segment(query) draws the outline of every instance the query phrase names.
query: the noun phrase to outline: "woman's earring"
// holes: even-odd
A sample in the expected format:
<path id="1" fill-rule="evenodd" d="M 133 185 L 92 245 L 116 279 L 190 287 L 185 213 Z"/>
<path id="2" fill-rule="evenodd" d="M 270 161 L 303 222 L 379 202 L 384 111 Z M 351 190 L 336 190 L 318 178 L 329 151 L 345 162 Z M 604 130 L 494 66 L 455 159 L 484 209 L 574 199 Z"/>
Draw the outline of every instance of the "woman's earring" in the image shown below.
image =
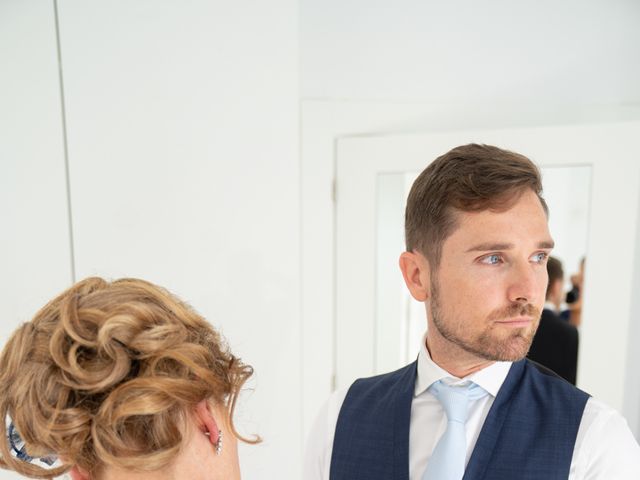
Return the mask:
<path id="1" fill-rule="evenodd" d="M 199 401 L 196 407 L 196 414 L 202 430 L 204 434 L 208 437 L 208 441 L 214 446 L 217 455 L 221 455 L 223 444 L 223 436 L 222 432 L 218 427 L 209 408 L 209 406 L 206 399 Z M 217 431 L 217 437 L 213 435 Z"/>
<path id="2" fill-rule="evenodd" d="M 220 430 L 218 430 L 218 438 L 215 444 L 215 447 L 216 455 L 220 455 L 222 451 L 223 441 L 223 432 Z"/>

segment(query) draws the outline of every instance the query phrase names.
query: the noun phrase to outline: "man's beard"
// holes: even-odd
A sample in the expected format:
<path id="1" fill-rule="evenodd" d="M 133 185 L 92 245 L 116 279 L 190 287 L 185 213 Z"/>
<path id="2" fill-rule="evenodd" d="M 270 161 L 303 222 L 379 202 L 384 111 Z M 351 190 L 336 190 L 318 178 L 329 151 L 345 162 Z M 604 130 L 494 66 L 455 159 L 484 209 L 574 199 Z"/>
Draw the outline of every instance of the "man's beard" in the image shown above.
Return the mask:
<path id="1" fill-rule="evenodd" d="M 463 333 L 470 331 L 464 328 L 464 319 L 457 322 L 453 319 L 447 319 L 442 311 L 439 296 L 437 278 L 431 278 L 431 288 L 430 311 L 434 326 L 445 339 L 477 357 L 492 361 L 516 361 L 525 357 L 529 350 L 541 316 L 541 310 L 528 303 L 514 303 L 504 308 L 494 310 L 486 319 L 486 324 L 484 330 L 473 338 L 466 338 Z M 514 328 L 505 336 L 496 336 L 496 326 L 495 321 L 509 319 L 517 316 L 527 316 L 533 319 L 533 327 Z M 456 331 L 455 324 L 460 327 Z"/>

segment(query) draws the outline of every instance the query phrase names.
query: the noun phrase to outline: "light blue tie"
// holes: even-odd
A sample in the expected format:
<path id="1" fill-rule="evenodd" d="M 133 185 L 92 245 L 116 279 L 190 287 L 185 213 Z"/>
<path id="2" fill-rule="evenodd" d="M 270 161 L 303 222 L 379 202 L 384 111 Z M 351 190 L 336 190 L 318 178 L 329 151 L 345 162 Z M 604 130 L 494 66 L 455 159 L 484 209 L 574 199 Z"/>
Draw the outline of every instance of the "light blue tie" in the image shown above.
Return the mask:
<path id="1" fill-rule="evenodd" d="M 450 386 L 438 380 L 428 390 L 435 395 L 441 403 L 445 411 L 448 420 L 446 430 L 438 442 L 427 465 L 422 480 L 461 480 L 464 476 L 466 453 L 466 436 L 465 425 L 467 420 L 469 401 L 484 397 L 488 393 L 476 384 Z"/>

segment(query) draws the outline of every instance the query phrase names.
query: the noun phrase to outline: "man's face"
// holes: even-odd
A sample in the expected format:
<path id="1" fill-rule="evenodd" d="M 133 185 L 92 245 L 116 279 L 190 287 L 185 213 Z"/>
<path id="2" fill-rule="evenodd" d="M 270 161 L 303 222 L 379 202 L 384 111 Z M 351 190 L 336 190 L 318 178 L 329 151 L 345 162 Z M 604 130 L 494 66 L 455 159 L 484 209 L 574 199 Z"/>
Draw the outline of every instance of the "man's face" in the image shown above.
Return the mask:
<path id="1" fill-rule="evenodd" d="M 444 242 L 439 267 L 430 274 L 430 296 L 428 304 L 429 328 L 437 330 L 431 334 L 441 335 L 452 346 L 456 346 L 482 359 L 501 361 L 513 361 L 524 357 L 527 353 L 539 322 L 540 314 L 544 304 L 547 279 L 546 261 L 553 244 L 548 228 L 546 215 L 535 193 L 527 189 L 510 209 L 502 212 L 458 212 L 458 227 Z"/>

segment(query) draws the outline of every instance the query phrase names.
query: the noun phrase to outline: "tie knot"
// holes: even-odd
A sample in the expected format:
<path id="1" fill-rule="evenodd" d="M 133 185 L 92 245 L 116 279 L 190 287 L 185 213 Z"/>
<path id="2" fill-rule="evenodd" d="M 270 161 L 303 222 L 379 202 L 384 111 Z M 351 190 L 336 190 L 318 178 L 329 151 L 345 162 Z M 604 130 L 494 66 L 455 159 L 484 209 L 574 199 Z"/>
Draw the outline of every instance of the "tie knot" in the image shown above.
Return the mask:
<path id="1" fill-rule="evenodd" d="M 441 381 L 437 381 L 429 389 L 441 403 L 447 415 L 448 422 L 456 422 L 465 424 L 467 420 L 469 401 L 481 398 L 488 393 L 478 385 L 472 382 L 466 385 L 448 385 Z"/>

